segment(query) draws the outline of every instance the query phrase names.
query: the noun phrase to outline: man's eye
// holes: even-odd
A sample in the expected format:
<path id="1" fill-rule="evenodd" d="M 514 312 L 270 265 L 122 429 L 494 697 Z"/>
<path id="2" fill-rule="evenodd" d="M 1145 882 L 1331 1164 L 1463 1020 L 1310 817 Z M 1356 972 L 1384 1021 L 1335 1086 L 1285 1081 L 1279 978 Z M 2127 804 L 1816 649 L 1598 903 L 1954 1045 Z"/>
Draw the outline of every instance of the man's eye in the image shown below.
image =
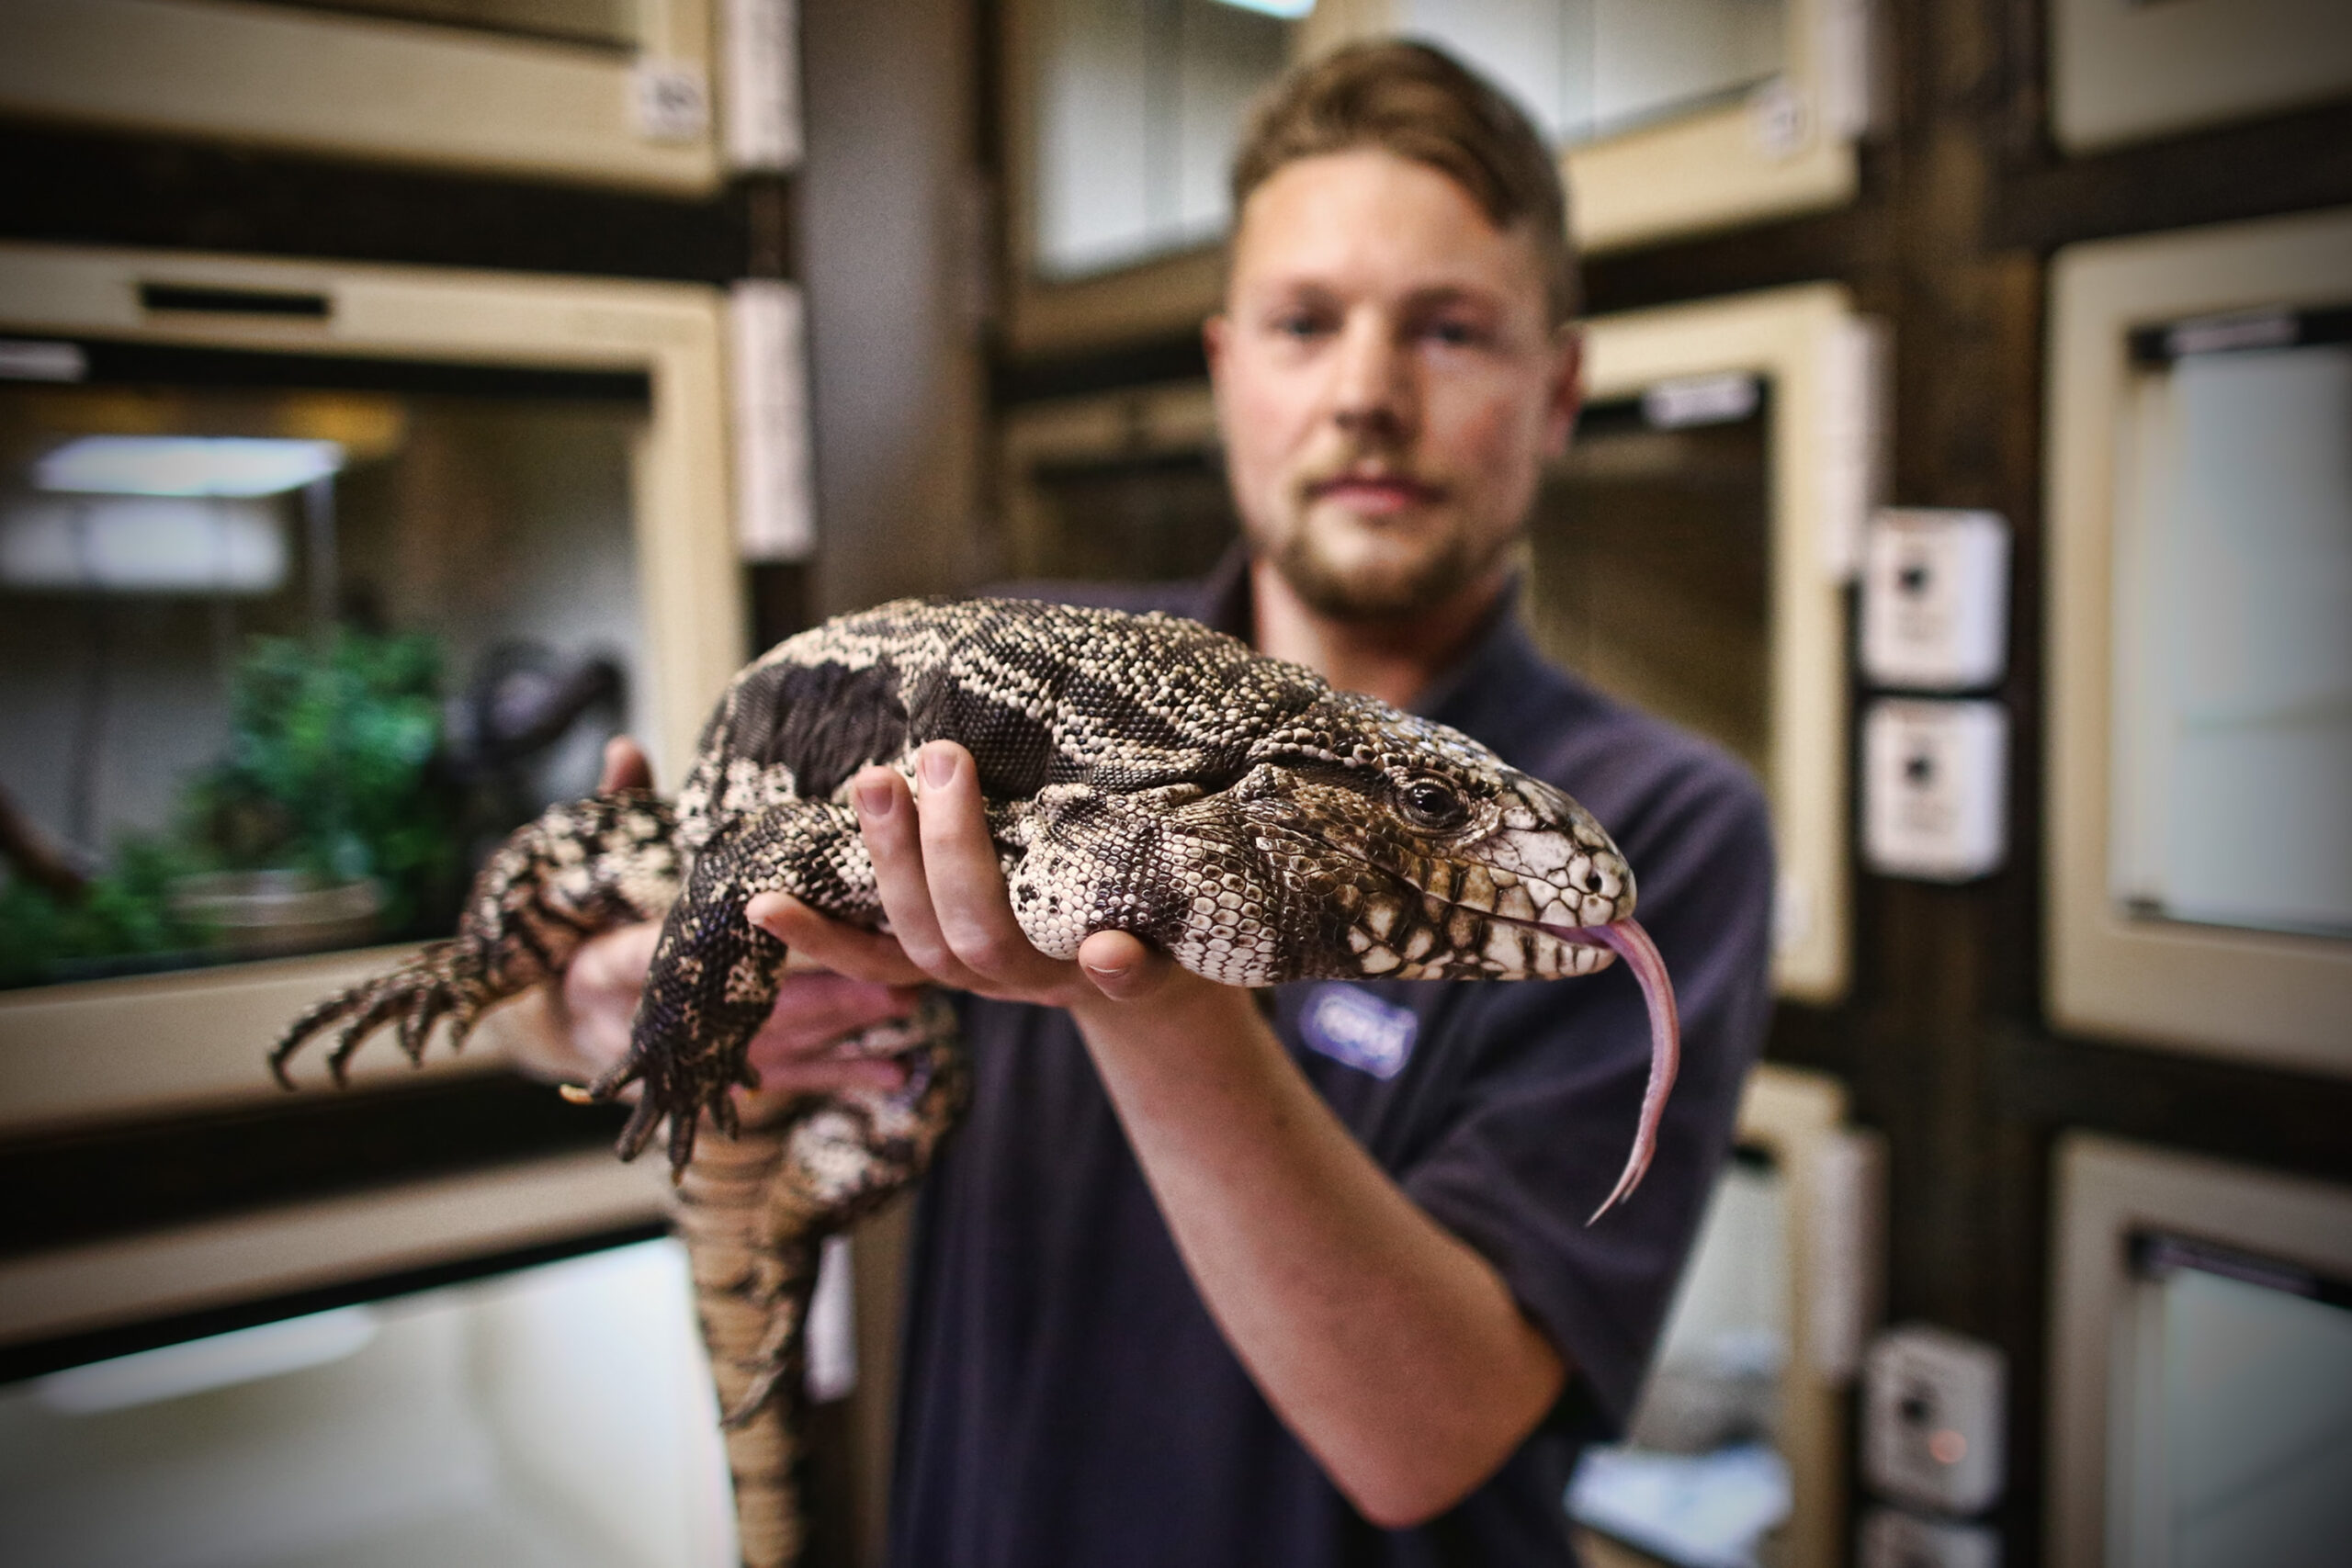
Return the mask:
<path id="1" fill-rule="evenodd" d="M 1471 346 L 1484 341 L 1484 334 L 1476 325 L 1465 321 L 1442 320 L 1430 323 L 1426 333 L 1433 340 L 1448 346 Z"/>
<path id="2" fill-rule="evenodd" d="M 1306 313 L 1293 313 L 1276 317 L 1272 323 L 1273 331 L 1279 335 L 1303 340 L 1320 335 L 1326 329 L 1321 318 Z"/>

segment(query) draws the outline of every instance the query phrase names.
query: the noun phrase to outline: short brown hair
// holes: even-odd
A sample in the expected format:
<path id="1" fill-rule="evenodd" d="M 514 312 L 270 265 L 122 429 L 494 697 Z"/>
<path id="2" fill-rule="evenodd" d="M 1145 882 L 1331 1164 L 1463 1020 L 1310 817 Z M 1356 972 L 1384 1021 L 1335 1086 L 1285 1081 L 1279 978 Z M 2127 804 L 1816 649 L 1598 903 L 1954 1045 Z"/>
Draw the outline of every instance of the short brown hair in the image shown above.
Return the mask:
<path id="1" fill-rule="evenodd" d="M 1549 311 L 1555 326 L 1572 318 L 1579 305 L 1575 254 L 1566 228 L 1567 199 L 1552 155 L 1527 115 L 1500 90 L 1439 49 L 1415 42 L 1386 40 L 1348 45 L 1291 73 L 1253 110 L 1231 170 L 1231 196 L 1237 220 L 1250 195 L 1283 166 L 1302 159 L 1371 146 L 1435 168 L 1461 185 L 1499 229 L 1528 224 L 1545 268 Z"/>

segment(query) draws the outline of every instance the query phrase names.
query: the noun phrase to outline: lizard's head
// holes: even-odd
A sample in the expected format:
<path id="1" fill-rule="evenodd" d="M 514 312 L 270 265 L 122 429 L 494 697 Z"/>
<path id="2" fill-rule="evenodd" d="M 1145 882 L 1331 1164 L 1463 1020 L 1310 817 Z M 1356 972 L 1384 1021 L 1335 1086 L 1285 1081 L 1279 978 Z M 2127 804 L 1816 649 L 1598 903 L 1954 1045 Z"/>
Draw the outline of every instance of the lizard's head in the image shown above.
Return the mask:
<path id="1" fill-rule="evenodd" d="M 1289 950 L 1322 976 L 1407 979 L 1549 978 L 1589 974 L 1623 956 L 1642 988 L 1651 1019 L 1652 1066 L 1634 1153 L 1604 1210 L 1637 1184 L 1653 1151 L 1656 1127 L 1679 1063 L 1679 1022 L 1670 984 L 1654 944 L 1634 919 L 1634 876 L 1605 829 L 1569 795 L 1517 770 L 1458 731 L 1341 693 L 1285 726 L 1260 750 L 1261 763 L 1229 794 L 1253 831 L 1252 845 L 1287 895 L 1280 902 L 1301 916 Z"/>
<path id="2" fill-rule="evenodd" d="M 1633 873 L 1604 829 L 1567 795 L 1517 770 L 1460 733 L 1363 697 L 1338 695 L 1272 737 L 1260 750 L 1261 765 L 1233 791 L 1282 883 L 1302 895 L 1293 906 L 1317 911 L 1317 930 L 1300 934 L 1319 974 L 1367 978 L 1547 978 L 1591 973 L 1610 963 L 1613 948 L 1600 932 L 1632 917 L 1635 896 Z"/>

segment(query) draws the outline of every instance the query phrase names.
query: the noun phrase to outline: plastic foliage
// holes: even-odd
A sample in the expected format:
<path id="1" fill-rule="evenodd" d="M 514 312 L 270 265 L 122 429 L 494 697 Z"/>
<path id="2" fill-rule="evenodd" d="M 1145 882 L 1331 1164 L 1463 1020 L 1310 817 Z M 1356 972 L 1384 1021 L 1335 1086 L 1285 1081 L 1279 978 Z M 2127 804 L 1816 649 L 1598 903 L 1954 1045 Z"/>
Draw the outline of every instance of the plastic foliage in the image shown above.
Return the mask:
<path id="1" fill-rule="evenodd" d="M 112 865 L 90 880 L 78 897 L 67 900 L 21 877 L 0 888 L 0 988 L 158 967 L 157 960 L 195 961 L 211 933 L 175 911 L 170 897 L 171 884 L 198 866 L 182 848 L 153 838 L 129 838 L 118 843 Z"/>
<path id="2" fill-rule="evenodd" d="M 220 870 L 304 870 L 329 885 L 376 878 L 387 893 L 383 921 L 387 934 L 401 931 L 449 904 L 462 878 L 461 842 L 453 799 L 435 765 L 441 740 L 441 652 L 433 638 L 420 635 L 379 636 L 340 627 L 324 645 L 289 638 L 256 638 L 232 683 L 228 756 L 194 784 L 187 797 L 187 835 Z"/>

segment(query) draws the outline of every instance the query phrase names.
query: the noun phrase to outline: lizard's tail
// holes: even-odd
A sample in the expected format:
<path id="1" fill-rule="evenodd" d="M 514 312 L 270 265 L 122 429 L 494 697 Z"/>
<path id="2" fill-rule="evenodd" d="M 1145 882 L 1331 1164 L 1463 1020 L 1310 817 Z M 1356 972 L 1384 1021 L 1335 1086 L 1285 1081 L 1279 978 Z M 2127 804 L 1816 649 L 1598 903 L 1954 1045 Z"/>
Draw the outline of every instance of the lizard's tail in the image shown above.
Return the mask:
<path id="1" fill-rule="evenodd" d="M 702 1133 L 676 1188 L 675 1227 L 688 1247 L 700 1321 L 724 1417 L 744 1568 L 790 1568 L 805 1552 L 808 1525 L 802 1484 L 807 1466 L 806 1330 L 823 1237 L 869 1213 L 920 1176 L 966 1101 L 968 1081 L 949 1004 L 934 995 L 910 1019 L 874 1026 L 835 1045 L 844 1055 L 892 1057 L 904 1063 L 907 1081 L 894 1091 L 855 1090 L 801 1100 L 773 1122 Z"/>
<path id="2" fill-rule="evenodd" d="M 745 1568 L 788 1568 L 801 1559 L 807 1528 L 798 1483 L 804 1461 L 801 1378 L 808 1310 L 820 1254 L 814 1235 L 778 1235 L 768 1204 L 783 1157 L 787 1126 L 742 1129 L 731 1136 L 705 1132 L 677 1189 L 675 1224 L 689 1252 L 698 1315 L 724 1419 L 724 1438 L 733 1485 L 741 1560 Z"/>

